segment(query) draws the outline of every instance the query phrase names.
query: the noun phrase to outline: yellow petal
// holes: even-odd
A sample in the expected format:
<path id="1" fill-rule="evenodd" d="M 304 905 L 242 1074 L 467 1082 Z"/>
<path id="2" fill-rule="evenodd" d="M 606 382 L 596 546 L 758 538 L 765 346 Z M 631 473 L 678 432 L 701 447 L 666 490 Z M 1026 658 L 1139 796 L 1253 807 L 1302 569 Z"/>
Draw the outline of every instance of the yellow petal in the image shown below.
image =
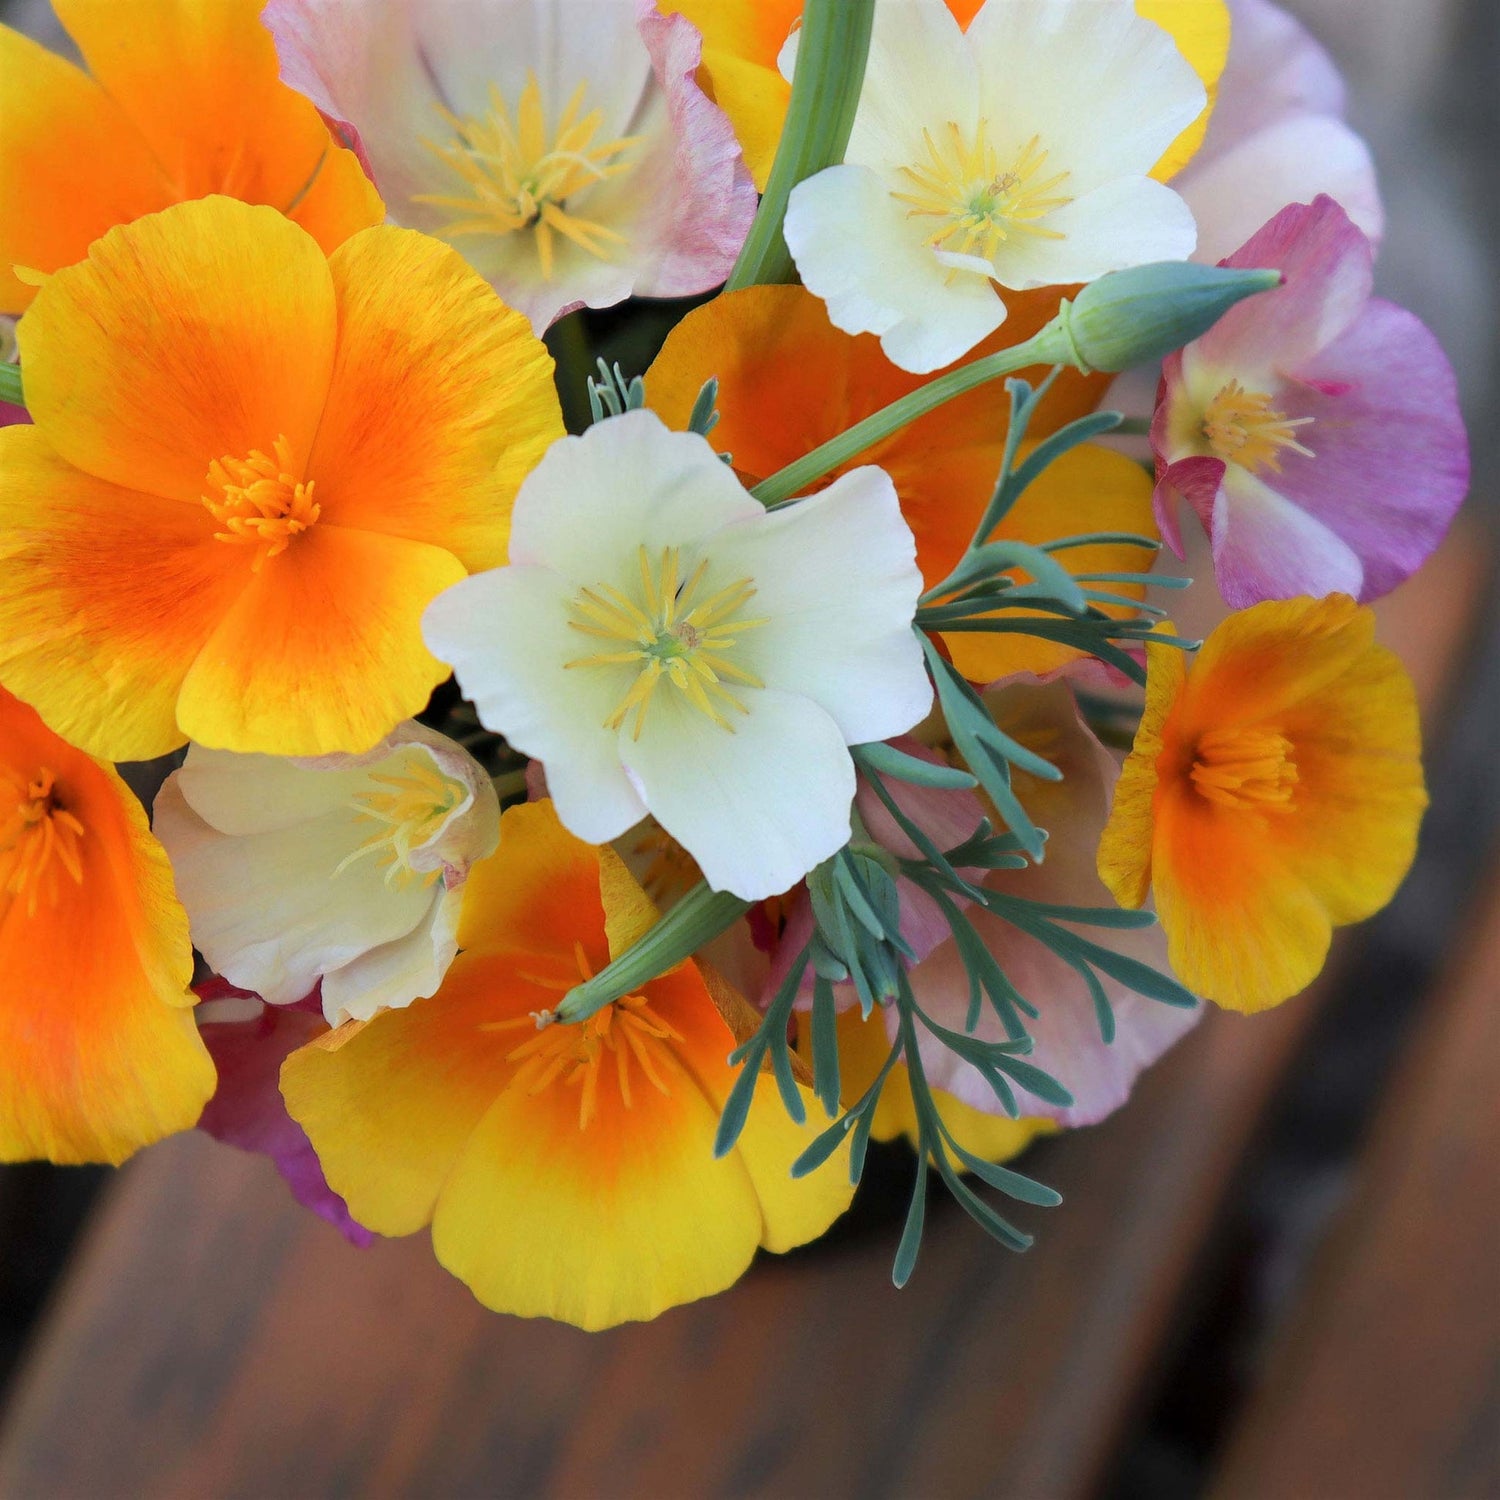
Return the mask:
<path id="1" fill-rule="evenodd" d="M 419 629 L 422 613 L 436 595 L 466 575 L 452 554 L 420 543 L 318 523 L 255 573 L 227 611 L 184 678 L 176 712 L 184 735 L 212 748 L 283 755 L 315 755 L 369 750 L 398 723 L 419 713 L 448 671 L 428 652 Z M 243 554 L 252 550 L 219 544 Z"/>
<path id="2" fill-rule="evenodd" d="M 286 437 L 295 459 L 305 461 L 323 409 L 336 343 L 335 302 L 327 262 L 314 240 L 279 213 L 222 197 L 181 204 L 110 232 L 90 249 L 88 259 L 51 277 L 18 327 L 28 406 L 36 423 L 60 455 L 84 471 L 114 484 L 200 505 L 210 463 L 226 455 L 243 460 L 253 449 L 269 453 L 278 437 Z"/>
<path id="3" fill-rule="evenodd" d="M 22 425 L 0 429 L 0 679 L 39 709 L 49 724 L 73 743 L 109 760 L 138 760 L 168 753 L 187 738 L 177 725 L 176 703 L 183 679 L 241 587 L 242 551 L 213 540 L 214 523 L 205 508 L 123 489 L 85 475 L 56 456 L 39 428 Z"/>
<path id="4" fill-rule="evenodd" d="M 383 227 L 356 234 L 329 261 L 338 308 L 338 352 L 309 467 L 328 521 L 441 546 L 473 571 L 505 563 L 510 509 L 520 483 L 563 430 L 553 379 L 553 362 L 525 317 L 510 310 L 452 248 L 414 231 Z"/>
<path id="5" fill-rule="evenodd" d="M 1228 59 L 1231 33 L 1231 16 L 1226 0 L 1135 0 L 1136 13 L 1157 23 L 1171 34 L 1187 62 L 1195 69 L 1208 94 L 1208 105 L 1202 115 L 1178 137 L 1151 174 L 1163 182 L 1171 179 L 1192 159 L 1201 145 L 1216 100 L 1219 81 Z"/>

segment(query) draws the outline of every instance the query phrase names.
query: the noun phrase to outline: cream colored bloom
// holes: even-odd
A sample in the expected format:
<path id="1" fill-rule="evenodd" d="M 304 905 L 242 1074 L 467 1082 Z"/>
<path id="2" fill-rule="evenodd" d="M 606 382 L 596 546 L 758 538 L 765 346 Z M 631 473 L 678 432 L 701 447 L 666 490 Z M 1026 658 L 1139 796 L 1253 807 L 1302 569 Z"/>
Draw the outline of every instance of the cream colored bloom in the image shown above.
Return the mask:
<path id="1" fill-rule="evenodd" d="M 155 830 L 170 854 L 182 901 L 188 910 L 194 944 L 219 974 L 275 1005 L 298 1002 L 321 980 L 324 1011 L 332 1025 L 434 994 L 455 954 L 460 892 L 471 864 L 496 850 L 499 803 L 486 773 L 459 745 L 417 723 L 408 721 L 367 754 L 294 759 L 191 748 L 184 767 L 169 778 L 155 802 Z"/>
<path id="2" fill-rule="evenodd" d="M 670 430 L 644 409 L 613 418 L 553 446 L 522 487 L 512 519 L 510 566 L 475 576 L 435 599 L 423 621 L 429 648 L 452 666 L 484 723 L 545 764 L 548 789 L 564 826 L 592 844 L 617 838 L 649 813 L 695 860 L 710 885 L 753 900 L 783 891 L 848 840 L 855 777 L 848 746 L 903 733 L 926 714 L 933 696 L 911 622 L 922 585 L 913 542 L 889 477 L 874 467 L 855 470 L 809 499 L 769 512 L 749 496 L 703 438 Z"/>
<path id="3" fill-rule="evenodd" d="M 906 370 L 930 372 L 959 358 L 1005 321 L 1006 305 L 995 285 L 1014 291 L 1092 281 L 1107 272 L 1191 255 L 1197 237 L 1191 214 L 1177 194 L 1150 176 L 1174 141 L 1206 108 L 1204 85 L 1165 30 L 1138 15 L 1129 0 L 988 0 L 964 32 L 943 0 L 883 0 L 878 6 L 864 86 L 845 161 L 801 183 L 791 195 L 784 231 L 804 284 L 827 302 L 831 321 L 846 332 L 879 334 L 888 358 Z"/>

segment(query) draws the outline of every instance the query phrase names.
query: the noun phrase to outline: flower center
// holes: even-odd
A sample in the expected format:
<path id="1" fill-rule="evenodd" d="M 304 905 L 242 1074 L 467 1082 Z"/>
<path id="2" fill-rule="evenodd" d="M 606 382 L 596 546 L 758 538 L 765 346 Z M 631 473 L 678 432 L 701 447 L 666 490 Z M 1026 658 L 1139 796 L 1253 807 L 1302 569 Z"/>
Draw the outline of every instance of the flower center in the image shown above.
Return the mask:
<path id="1" fill-rule="evenodd" d="M 335 876 L 362 858 L 373 856 L 385 871 L 386 885 L 400 889 L 416 878 L 429 885 L 438 879 L 442 870 L 417 871 L 412 865 L 412 854 L 431 843 L 469 795 L 465 785 L 445 775 L 427 754 L 416 752 L 401 772 L 372 773 L 370 779 L 386 790 L 371 790 L 357 794 L 352 802 L 362 818 L 376 825 L 370 837 L 336 867 Z"/>
<path id="2" fill-rule="evenodd" d="M 565 663 L 566 668 L 631 668 L 631 682 L 603 726 L 614 731 L 634 720 L 632 734 L 638 740 L 657 687 L 665 679 L 689 703 L 723 729 L 734 732 L 725 710 L 748 713 L 746 705 L 725 682 L 761 689 L 763 681 L 731 660 L 741 633 L 769 623 L 766 619 L 745 619 L 740 613 L 756 591 L 751 580 L 743 579 L 701 598 L 708 562 L 704 559 L 686 582 L 679 584 L 679 551 L 665 547 L 655 564 L 644 546 L 639 548 L 641 595 L 639 600 L 606 583 L 582 589 L 570 605 L 573 629 L 609 643 L 612 648 Z"/>
<path id="3" fill-rule="evenodd" d="M 972 140 L 966 140 L 957 123 L 949 121 L 946 133 L 923 132 L 928 157 L 917 165 L 900 168 L 900 175 L 912 185 L 912 191 L 891 193 L 896 200 L 908 205 L 908 218 L 931 218 L 940 221 L 926 241 L 931 248 L 993 260 L 999 246 L 1013 237 L 1024 235 L 1059 240 L 1065 235 L 1038 222 L 1073 199 L 1055 190 L 1071 175 L 1067 171 L 1046 175 L 1044 170 L 1048 154 L 1034 135 L 1007 164 L 987 137 L 988 122 L 981 119 Z"/>
<path id="4" fill-rule="evenodd" d="M 24 901 L 28 917 L 35 916 L 39 898 L 44 892 L 49 905 L 57 904 L 59 868 L 78 886 L 83 878 L 80 846 L 85 830 L 78 818 L 61 806 L 55 792 L 55 774 L 44 767 L 29 779 L 8 768 L 0 767 L 0 797 L 11 804 L 8 811 L 0 811 L 0 894 Z"/>
<path id="5" fill-rule="evenodd" d="M 1281 473 L 1281 450 L 1289 450 L 1311 459 L 1315 454 L 1296 439 L 1298 430 L 1311 424 L 1315 418 L 1290 419 L 1272 406 L 1272 397 L 1266 393 L 1247 391 L 1237 379 L 1229 382 L 1217 393 L 1204 414 L 1203 433 L 1215 455 L 1227 462 L 1234 462 L 1254 474 L 1266 469 Z"/>
<path id="6" fill-rule="evenodd" d="M 285 551 L 294 537 L 312 527 L 318 520 L 322 509 L 312 498 L 314 483 L 295 478 L 290 447 L 284 435 L 276 438 L 271 458 L 259 450 L 252 450 L 247 460 L 225 457 L 210 464 L 207 482 L 218 494 L 203 496 L 203 504 L 225 529 L 214 534 L 217 540 L 256 547 L 252 571 L 259 572 L 265 561 Z"/>
<path id="7" fill-rule="evenodd" d="M 615 1076 L 624 1108 L 633 1108 L 633 1074 L 637 1068 L 651 1086 L 664 1095 L 671 1094 L 666 1075 L 675 1065 L 671 1043 L 684 1041 L 682 1035 L 652 1009 L 644 995 L 628 995 L 610 1004 L 579 1024 L 553 1023 L 550 1012 L 485 1025 L 481 1030 L 497 1032 L 535 1026 L 538 1034 L 506 1053 L 506 1061 L 520 1064 L 512 1083 L 534 1097 L 555 1083 L 579 1090 L 579 1129 L 586 1130 L 596 1114 L 601 1077 L 607 1067 Z M 590 979 L 594 973 L 581 944 L 575 943 L 574 957 L 582 980 Z M 538 980 L 549 988 L 569 988 L 577 980 L 571 975 L 562 981 Z"/>
<path id="8" fill-rule="evenodd" d="M 624 236 L 569 209 L 569 200 L 597 183 L 630 169 L 632 163 L 619 159 L 642 139 L 638 136 L 595 141 L 604 119 L 600 109 L 581 114 L 587 85 L 580 82 L 553 130 L 549 133 L 535 72 L 529 74 L 514 117 L 497 85 L 489 87 L 490 107 L 482 118 L 461 118 L 440 105 L 436 109 L 453 134 L 446 143 L 423 142 L 462 182 L 465 191 L 449 195 L 421 194 L 415 200 L 450 209 L 457 215 L 440 232 L 447 236 L 466 234 L 502 235 L 534 229 L 542 277 L 551 280 L 555 254 L 554 234 L 562 236 L 593 256 L 607 260 L 611 247 L 624 243 Z"/>
<path id="9" fill-rule="evenodd" d="M 1190 776 L 1200 795 L 1219 805 L 1235 809 L 1255 807 L 1265 810 L 1286 810 L 1291 804 L 1298 781 L 1292 743 L 1277 731 L 1259 728 L 1234 728 L 1209 731 L 1198 739 Z"/>

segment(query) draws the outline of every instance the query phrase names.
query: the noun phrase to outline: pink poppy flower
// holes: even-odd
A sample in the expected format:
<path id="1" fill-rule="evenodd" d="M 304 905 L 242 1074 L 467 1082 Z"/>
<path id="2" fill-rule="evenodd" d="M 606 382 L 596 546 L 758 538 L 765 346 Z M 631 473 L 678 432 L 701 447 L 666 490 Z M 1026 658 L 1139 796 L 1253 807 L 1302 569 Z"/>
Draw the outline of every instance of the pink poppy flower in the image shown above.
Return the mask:
<path id="1" fill-rule="evenodd" d="M 295 1006 L 269 1007 L 259 997 L 216 978 L 195 987 L 202 1000 L 196 1011 L 203 1039 L 218 1069 L 218 1086 L 199 1120 L 198 1128 L 224 1144 L 269 1157 L 299 1203 L 337 1228 L 350 1243 L 365 1249 L 376 1237 L 352 1218 L 343 1200 L 328 1186 L 316 1154 L 303 1129 L 287 1114 L 279 1087 L 280 1066 L 289 1054 L 327 1031 L 317 991 Z"/>
<path id="2" fill-rule="evenodd" d="M 358 138 L 394 221 L 447 239 L 540 331 L 570 309 L 612 305 L 631 295 L 678 296 L 702 292 L 724 281 L 744 241 L 756 204 L 755 190 L 727 116 L 696 85 L 702 37 L 683 16 L 660 16 L 650 0 L 601 0 L 582 15 L 564 0 L 270 0 L 263 18 L 276 37 L 284 78 Z"/>
<path id="3" fill-rule="evenodd" d="M 1156 514 L 1163 536 L 1181 557 L 1178 505 L 1185 499 L 1209 534 L 1220 593 L 1236 609 L 1265 600 L 1343 592 L 1365 602 L 1389 592 L 1420 565 L 1440 542 L 1468 488 L 1469 457 L 1454 375 L 1435 338 L 1413 314 L 1372 296 L 1373 256 L 1369 242 L 1339 205 L 1327 197 L 1283 210 L 1224 264 L 1282 269 L 1285 285 L 1232 309 L 1209 333 L 1167 360 L 1151 435 L 1157 463 Z"/>

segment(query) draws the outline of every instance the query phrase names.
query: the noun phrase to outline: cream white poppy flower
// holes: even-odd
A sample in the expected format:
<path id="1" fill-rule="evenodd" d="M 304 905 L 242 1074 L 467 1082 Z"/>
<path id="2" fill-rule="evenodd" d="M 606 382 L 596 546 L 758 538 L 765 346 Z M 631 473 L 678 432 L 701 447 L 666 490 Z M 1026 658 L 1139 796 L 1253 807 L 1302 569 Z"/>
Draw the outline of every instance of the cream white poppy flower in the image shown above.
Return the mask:
<path id="1" fill-rule="evenodd" d="M 1207 105 L 1203 85 L 1166 31 L 1137 15 L 1130 0 L 988 0 L 964 32 L 943 0 L 883 0 L 876 12 L 864 87 L 844 163 L 805 180 L 791 194 L 784 233 L 805 285 L 827 303 L 831 322 L 848 333 L 876 333 L 892 362 L 915 373 L 935 370 L 962 356 L 1005 321 L 1006 307 L 994 284 L 1012 291 L 1089 282 L 1110 271 L 1189 256 L 1197 240 L 1192 215 L 1178 194 L 1148 175 L 1180 133 Z"/>
<path id="2" fill-rule="evenodd" d="M 554 445 L 521 487 L 513 513 L 509 566 L 473 576 L 438 596 L 423 619 L 428 647 L 451 666 L 485 724 L 545 764 L 548 788 L 562 822 L 578 837 L 599 844 L 619 836 L 649 814 L 692 855 L 710 885 L 753 900 L 784 891 L 848 840 L 855 778 L 848 746 L 899 734 L 925 716 L 933 697 L 912 623 L 921 586 L 913 542 L 890 479 L 878 468 L 855 469 L 812 498 L 769 512 L 749 496 L 703 438 L 670 430 L 644 409 L 613 418 Z"/>
<path id="3" fill-rule="evenodd" d="M 234 984 L 278 1005 L 302 1000 L 321 978 L 325 1016 L 334 1025 L 434 994 L 454 956 L 461 889 L 471 864 L 493 853 L 498 843 L 499 801 L 484 769 L 454 741 L 409 721 L 366 754 L 294 759 L 191 747 L 184 766 L 167 780 L 155 802 L 153 827 L 171 857 L 179 895 L 189 914 L 193 942 L 214 969 Z"/>

